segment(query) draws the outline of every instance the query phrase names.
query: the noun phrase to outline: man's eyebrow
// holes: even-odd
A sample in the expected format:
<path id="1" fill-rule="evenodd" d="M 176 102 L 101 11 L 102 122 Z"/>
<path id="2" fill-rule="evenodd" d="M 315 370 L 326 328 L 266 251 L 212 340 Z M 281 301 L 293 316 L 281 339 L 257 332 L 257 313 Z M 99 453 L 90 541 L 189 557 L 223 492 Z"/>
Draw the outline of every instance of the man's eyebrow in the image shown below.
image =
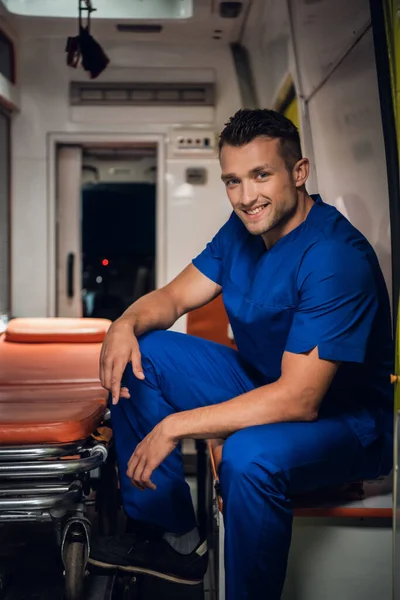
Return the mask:
<path id="1" fill-rule="evenodd" d="M 267 170 L 268 171 L 272 171 L 274 170 L 272 166 L 268 164 L 264 164 L 264 165 L 257 166 L 250 170 L 249 175 L 254 175 Z M 238 177 L 236 174 L 232 173 L 227 173 L 229 174 L 222 174 L 221 177 L 222 181 L 227 181 L 231 179 L 234 179 Z"/>
<path id="2" fill-rule="evenodd" d="M 237 177 L 234 173 L 230 173 L 228 174 L 221 174 L 221 177 L 222 181 L 226 181 L 230 179 L 233 179 Z"/>
<path id="3" fill-rule="evenodd" d="M 261 165 L 254 168 L 250 171 L 250 174 L 255 174 L 259 173 L 263 171 L 270 171 L 274 170 L 272 166 L 266 163 L 266 164 Z"/>

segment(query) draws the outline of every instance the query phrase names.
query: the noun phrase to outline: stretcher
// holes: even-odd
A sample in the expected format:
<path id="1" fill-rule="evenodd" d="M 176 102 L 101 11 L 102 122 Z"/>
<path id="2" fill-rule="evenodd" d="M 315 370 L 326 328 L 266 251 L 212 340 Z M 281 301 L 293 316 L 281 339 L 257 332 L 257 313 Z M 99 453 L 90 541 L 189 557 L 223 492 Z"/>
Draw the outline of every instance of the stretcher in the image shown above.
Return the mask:
<path id="1" fill-rule="evenodd" d="M 82 598 L 87 559 L 89 555 L 91 522 L 88 517 L 88 504 L 93 503 L 94 493 L 103 500 L 111 494 L 110 483 L 116 480 L 109 476 L 115 468 L 109 463 L 111 433 L 107 426 L 107 392 L 101 388 L 98 375 L 98 367 L 101 345 L 110 324 L 109 320 L 95 319 L 13 319 L 0 339 L 0 522 L 53 522 L 64 568 L 66 600 L 78 600 Z"/>

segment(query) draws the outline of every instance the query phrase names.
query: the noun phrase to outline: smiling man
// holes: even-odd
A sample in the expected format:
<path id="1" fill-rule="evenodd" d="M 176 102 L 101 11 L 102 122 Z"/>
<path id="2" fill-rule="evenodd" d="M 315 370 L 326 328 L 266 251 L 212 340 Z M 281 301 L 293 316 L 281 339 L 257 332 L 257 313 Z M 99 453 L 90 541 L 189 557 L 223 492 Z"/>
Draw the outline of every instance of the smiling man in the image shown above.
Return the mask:
<path id="1" fill-rule="evenodd" d="M 113 324 L 104 343 L 101 359 L 101 383 L 112 392 L 112 414 L 124 507 L 130 519 L 130 532 L 122 536 L 99 540 L 92 548 L 90 562 L 96 566 L 146 573 L 188 585 L 202 579 L 207 565 L 207 544 L 199 538 L 188 486 L 184 479 L 179 444 L 183 438 L 226 438 L 219 475 L 224 506 L 227 600 L 281 599 L 292 530 L 291 496 L 312 490 L 388 473 L 391 467 L 392 443 L 392 393 L 389 380 L 393 353 L 388 295 L 376 255 L 366 239 L 337 210 L 306 191 L 309 161 L 302 157 L 299 136 L 293 123 L 271 110 L 242 110 L 233 116 L 220 135 L 220 157 L 222 176 L 233 211 L 231 217 L 197 258 L 172 283 L 138 300 Z M 165 331 L 183 314 L 212 301 L 221 292 L 239 351 L 191 336 Z"/>

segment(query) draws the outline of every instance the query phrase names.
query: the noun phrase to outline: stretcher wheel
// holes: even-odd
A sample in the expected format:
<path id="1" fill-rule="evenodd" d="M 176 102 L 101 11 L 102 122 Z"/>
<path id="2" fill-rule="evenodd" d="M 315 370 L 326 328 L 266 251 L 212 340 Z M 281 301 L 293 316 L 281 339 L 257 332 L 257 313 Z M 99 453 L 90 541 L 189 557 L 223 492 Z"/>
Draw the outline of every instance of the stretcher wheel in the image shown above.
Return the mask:
<path id="1" fill-rule="evenodd" d="M 83 593 L 86 564 L 86 551 L 85 544 L 80 541 L 72 541 L 67 544 L 65 551 L 65 600 L 83 600 Z"/>

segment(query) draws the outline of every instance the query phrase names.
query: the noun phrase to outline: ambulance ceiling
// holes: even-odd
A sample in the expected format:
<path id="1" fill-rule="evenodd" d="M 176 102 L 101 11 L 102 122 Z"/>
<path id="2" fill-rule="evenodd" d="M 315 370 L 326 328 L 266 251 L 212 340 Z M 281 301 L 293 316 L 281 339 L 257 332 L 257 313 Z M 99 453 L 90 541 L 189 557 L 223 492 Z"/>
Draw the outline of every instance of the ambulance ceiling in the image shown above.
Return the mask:
<path id="1" fill-rule="evenodd" d="M 183 19 L 192 17 L 193 13 L 192 0 L 94 0 L 93 5 L 97 10 L 93 14 L 93 18 L 114 19 Z M 78 0 L 1 0 L 10 12 L 24 16 L 70 18 L 77 16 L 78 8 Z"/>
<path id="2" fill-rule="evenodd" d="M 109 53 L 114 45 L 139 43 L 198 45 L 204 43 L 210 43 L 216 46 L 240 41 L 250 7 L 259 0 L 242 0 L 234 2 L 227 2 L 223 0 L 92 0 L 92 5 L 96 10 L 93 14 L 93 33 Z M 4 7 L 8 13 L 7 17 L 22 38 L 63 38 L 74 34 L 77 26 L 78 0 L 0 0 L 0 16 Z M 284 0 L 272 0 L 280 3 Z M 222 9 L 228 7 L 228 12 Z"/>

